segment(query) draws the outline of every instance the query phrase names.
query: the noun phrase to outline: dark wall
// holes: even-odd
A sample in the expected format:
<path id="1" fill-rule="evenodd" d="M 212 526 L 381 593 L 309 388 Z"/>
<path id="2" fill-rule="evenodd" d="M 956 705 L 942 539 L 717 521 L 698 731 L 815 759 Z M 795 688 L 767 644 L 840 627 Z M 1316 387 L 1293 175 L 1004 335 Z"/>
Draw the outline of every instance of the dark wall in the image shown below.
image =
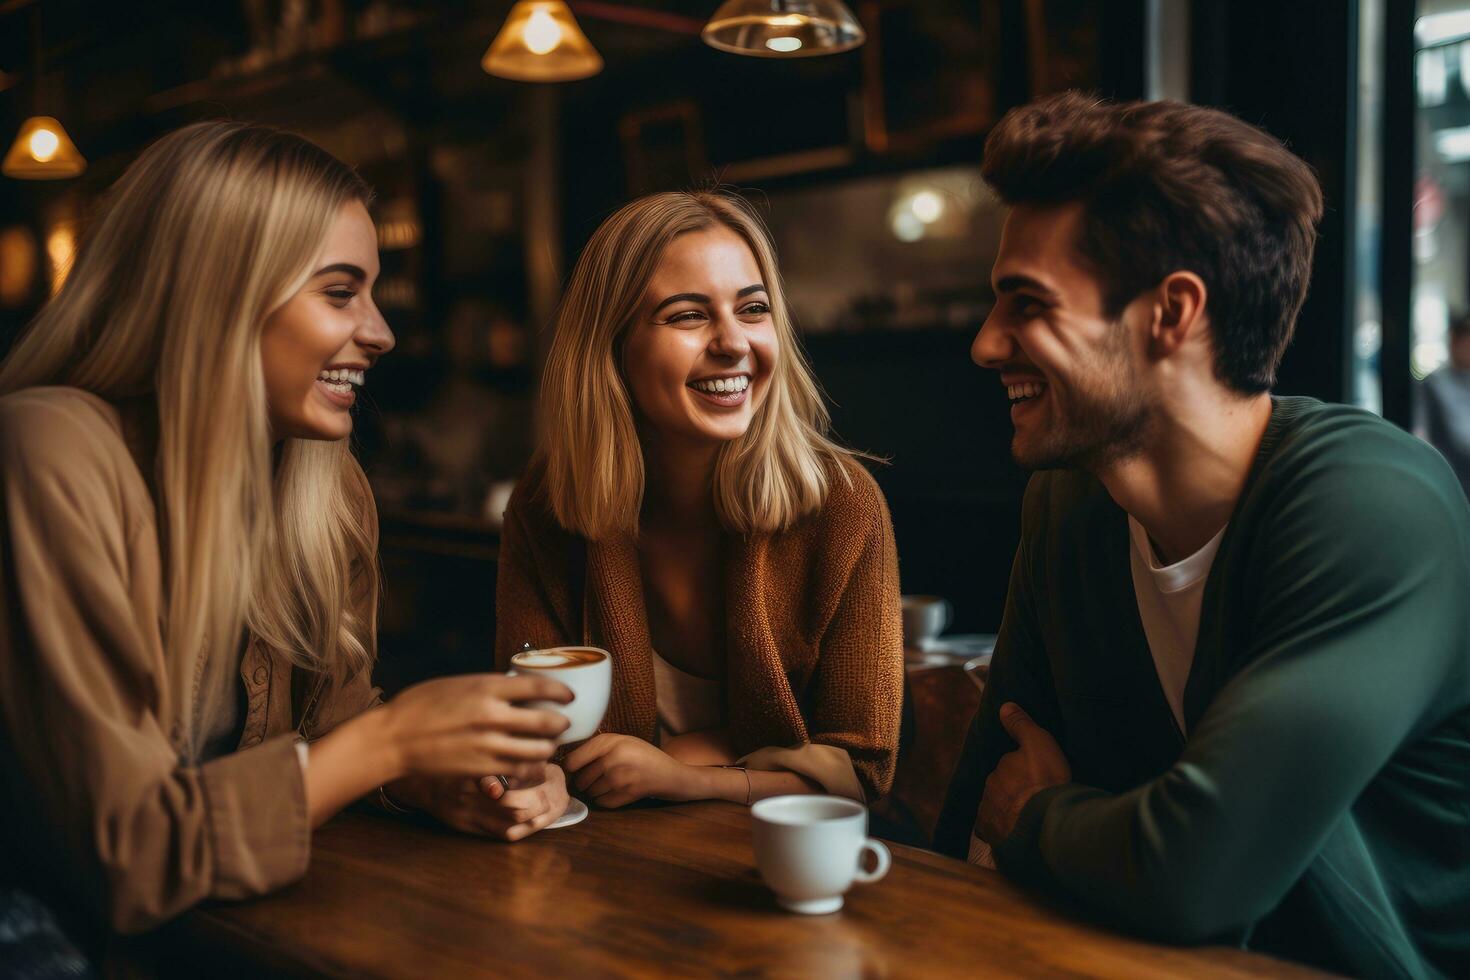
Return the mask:
<path id="1" fill-rule="evenodd" d="M 902 588 L 907 593 L 946 595 L 956 606 L 955 632 L 995 631 L 1000 622 L 1011 562 L 1019 536 L 1020 501 L 1027 475 L 1016 467 L 1008 454 L 1011 430 L 1006 399 L 994 373 L 980 369 L 969 359 L 971 332 L 932 330 L 850 336 L 818 335 L 806 344 L 813 366 L 830 398 L 835 432 L 845 444 L 886 459 L 869 466 L 888 500 L 898 544 Z"/>
<path id="2" fill-rule="evenodd" d="M 1280 138 L 1316 170 L 1326 201 L 1309 293 L 1275 387 L 1282 394 L 1304 394 L 1331 401 L 1349 400 L 1351 285 L 1347 278 L 1353 250 L 1356 169 L 1353 153 L 1358 40 L 1355 2 L 1280 3 L 1263 0 L 1197 0 L 1192 7 L 1193 56 L 1192 97 L 1196 103 L 1224 108 Z"/>

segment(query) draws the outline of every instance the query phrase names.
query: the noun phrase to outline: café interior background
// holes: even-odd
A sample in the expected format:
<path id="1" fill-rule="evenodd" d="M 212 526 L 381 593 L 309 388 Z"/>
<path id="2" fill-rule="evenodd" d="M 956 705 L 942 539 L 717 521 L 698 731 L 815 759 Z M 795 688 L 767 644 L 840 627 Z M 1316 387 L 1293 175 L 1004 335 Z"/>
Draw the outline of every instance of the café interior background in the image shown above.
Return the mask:
<path id="1" fill-rule="evenodd" d="M 576 253 L 600 220 L 631 195 L 723 183 L 757 202 L 772 228 L 805 348 L 831 400 L 837 436 L 888 461 L 873 468 L 893 510 L 904 591 L 949 597 L 959 632 L 992 632 L 998 627 L 1026 477 L 1008 459 L 1010 428 L 1000 384 L 969 362 L 968 348 L 993 299 L 987 280 L 1003 214 L 978 177 L 983 137 L 1006 109 L 1044 92 L 1078 87 L 1121 98 L 1171 96 L 1227 107 L 1284 138 L 1319 171 L 1329 200 L 1312 292 L 1277 390 L 1363 404 L 1407 424 L 1414 380 L 1443 362 L 1449 312 L 1465 302 L 1470 100 L 1470 13 L 1455 2 L 1134 0 L 859 0 L 850 4 L 868 36 L 861 48 L 821 58 L 751 58 L 712 49 L 699 36 L 716 3 L 649 0 L 568 4 L 604 68 L 577 82 L 527 83 L 490 76 L 480 63 L 512 7 L 510 1 L 254 0 L 121 4 L 55 0 L 0 0 L 0 139 L 6 147 L 32 115 L 54 116 L 88 164 L 82 176 L 54 181 L 0 179 L 0 353 L 65 276 L 77 240 L 102 193 L 148 141 L 184 123 L 219 116 L 277 124 L 305 134 L 357 167 L 374 187 L 383 271 L 375 295 L 398 337 L 398 349 L 371 372 L 354 438 L 381 507 L 385 585 L 381 675 L 388 689 L 433 673 L 485 668 L 491 648 L 498 510 L 531 453 L 536 382 L 548 319 Z"/>

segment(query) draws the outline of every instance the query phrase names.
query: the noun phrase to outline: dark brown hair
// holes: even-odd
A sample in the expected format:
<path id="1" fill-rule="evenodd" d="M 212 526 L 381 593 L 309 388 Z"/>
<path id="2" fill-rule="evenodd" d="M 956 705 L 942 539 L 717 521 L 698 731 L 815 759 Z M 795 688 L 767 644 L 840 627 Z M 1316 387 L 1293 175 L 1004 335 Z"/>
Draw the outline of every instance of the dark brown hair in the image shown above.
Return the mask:
<path id="1" fill-rule="evenodd" d="M 1306 294 L 1323 198 L 1311 168 L 1270 135 L 1222 111 L 1170 101 L 1114 103 L 1072 92 L 1043 98 L 1008 112 L 986 140 L 983 177 L 1007 204 L 1056 204 L 1079 201 L 1085 206 L 1078 252 L 1102 280 L 1107 315 L 1116 317 L 1131 300 L 1172 272 L 1186 270 L 1199 275 L 1209 290 L 1207 306 L 1213 333 L 1216 376 L 1235 390 L 1253 394 L 1270 389 Z"/>

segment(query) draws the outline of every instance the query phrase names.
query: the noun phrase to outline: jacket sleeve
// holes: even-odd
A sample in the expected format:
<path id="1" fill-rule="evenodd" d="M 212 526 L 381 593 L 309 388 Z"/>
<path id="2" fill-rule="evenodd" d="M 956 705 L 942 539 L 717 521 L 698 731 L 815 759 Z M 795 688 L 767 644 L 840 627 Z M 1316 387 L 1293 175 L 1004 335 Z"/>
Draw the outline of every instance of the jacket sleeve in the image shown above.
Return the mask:
<path id="1" fill-rule="evenodd" d="M 903 653 L 897 554 L 890 517 L 880 491 L 865 471 L 854 478 L 871 490 L 871 509 L 864 516 L 862 545 L 822 639 L 806 718 L 809 738 L 813 743 L 832 746 L 847 752 L 862 790 L 869 801 L 882 797 L 891 789 L 895 768 L 903 692 Z"/>
<path id="2" fill-rule="evenodd" d="M 130 527 L 123 509 L 117 460 L 94 434 L 77 425 L 37 425 L 0 415 L 0 680 L 0 727 L 7 807 L 24 833 L 14 844 L 19 859 L 121 931 L 138 931 L 164 921 L 205 898 L 240 898 L 266 892 L 304 874 L 310 838 L 303 779 L 289 735 L 198 766 L 183 765 L 169 742 L 166 652 L 160 647 L 157 609 L 136 609 L 128 585 L 135 571 L 130 536 L 152 532 L 150 524 Z"/>
<path id="3" fill-rule="evenodd" d="M 1019 704 L 1042 726 L 1055 733 L 1060 721 L 1045 654 L 1037 612 L 1029 550 L 1034 544 L 1036 521 L 1031 518 L 1039 505 L 1039 483 L 1034 481 L 1023 506 L 1022 538 L 1014 559 L 1002 621 L 980 705 L 970 727 L 935 830 L 934 849 L 962 860 L 966 859 L 986 780 L 1004 755 L 1017 748 L 999 721 L 999 708 L 1009 701 Z"/>
<path id="4" fill-rule="evenodd" d="M 1199 941 L 1242 929 L 1277 906 L 1367 787 L 1403 744 L 1439 724 L 1467 684 L 1465 595 L 1470 594 L 1470 513 L 1447 468 L 1385 460 L 1337 474 L 1325 485 L 1289 492 L 1262 534 L 1261 581 L 1249 645 L 1239 653 L 1242 666 L 1200 718 L 1178 762 L 1157 779 L 1118 795 L 1074 783 L 1044 790 L 1029 801 L 1012 835 L 995 850 L 1001 870 L 1046 891 L 1078 900 L 1098 914 L 1132 929 L 1174 941 Z"/>
<path id="5" fill-rule="evenodd" d="M 569 610 L 558 609 L 551 596 L 553 590 L 565 591 L 566 584 L 548 581 L 541 552 L 525 514 L 529 506 L 525 487 L 517 489 L 505 514 L 497 570 L 496 595 L 496 634 L 494 660 L 496 670 L 507 670 L 511 657 L 529 642 L 537 649 L 579 643 L 581 639 L 569 617 Z"/>

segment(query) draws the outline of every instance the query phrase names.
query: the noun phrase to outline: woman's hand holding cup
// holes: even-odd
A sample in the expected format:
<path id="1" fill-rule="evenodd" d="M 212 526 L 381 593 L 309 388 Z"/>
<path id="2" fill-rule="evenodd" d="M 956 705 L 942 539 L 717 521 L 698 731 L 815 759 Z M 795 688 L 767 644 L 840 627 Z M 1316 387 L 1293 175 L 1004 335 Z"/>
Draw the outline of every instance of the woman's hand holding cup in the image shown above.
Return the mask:
<path id="1" fill-rule="evenodd" d="M 545 676 L 532 674 L 511 677 L 497 674 L 478 674 L 442 678 L 417 684 L 403 691 L 383 708 L 388 757 L 396 779 L 412 775 L 469 778 L 502 775 L 534 784 L 543 778 L 546 763 L 556 750 L 556 739 L 569 726 L 566 718 L 552 709 L 521 707 L 518 702 L 532 701 L 569 704 L 575 695 L 567 686 Z"/>

